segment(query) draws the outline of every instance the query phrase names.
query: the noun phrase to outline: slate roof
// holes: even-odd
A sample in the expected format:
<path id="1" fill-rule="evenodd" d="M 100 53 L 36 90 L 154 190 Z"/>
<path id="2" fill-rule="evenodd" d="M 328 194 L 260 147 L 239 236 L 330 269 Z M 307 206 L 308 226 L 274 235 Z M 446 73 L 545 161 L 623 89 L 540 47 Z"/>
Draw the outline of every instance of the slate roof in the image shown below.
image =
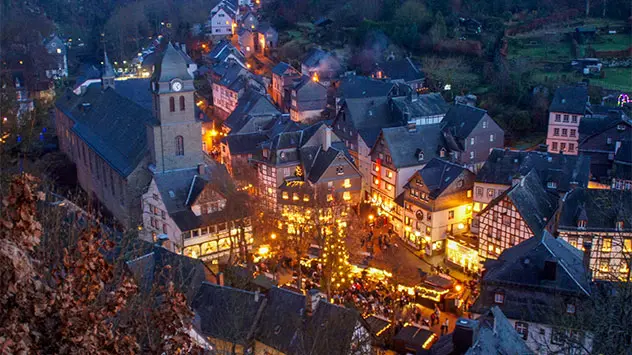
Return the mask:
<path id="1" fill-rule="evenodd" d="M 91 79 L 100 79 L 101 77 L 101 72 L 93 65 L 85 64 L 80 67 L 80 76 L 78 76 L 75 82 L 73 89 L 78 87 L 82 84 Z"/>
<path id="2" fill-rule="evenodd" d="M 553 217 L 558 205 L 558 199 L 557 195 L 546 191 L 542 185 L 540 178 L 535 170 L 532 170 L 518 183 L 494 199 L 481 213 L 485 213 L 502 200 L 505 196 L 509 198 L 516 208 L 525 222 L 530 228 L 534 235 L 541 235 L 545 227 Z"/>
<path id="3" fill-rule="evenodd" d="M 445 115 L 448 111 L 450 107 L 439 93 L 420 94 L 413 93 L 414 97 L 414 101 L 407 97 L 397 97 L 392 99 L 395 108 L 403 115 L 404 112 L 408 112 L 411 118 Z"/>
<path id="4" fill-rule="evenodd" d="M 71 90 L 60 96 L 56 103 L 57 108 L 74 121 L 73 131 L 100 156 L 123 177 L 127 177 L 138 165 L 147 154 L 147 147 L 146 124 L 155 124 L 155 119 L 150 111 L 136 103 L 122 96 L 110 87 L 103 92 L 97 83 L 89 86 L 83 95 L 75 95 Z"/>
<path id="5" fill-rule="evenodd" d="M 368 98 L 346 99 L 344 105 L 346 119 L 350 119 L 352 124 L 369 148 L 374 145 L 380 133 L 382 128 L 393 127 L 403 125 L 404 123 L 391 114 L 387 97 L 378 97 L 374 98 Z"/>
<path id="6" fill-rule="evenodd" d="M 150 89 L 150 79 L 131 79 L 116 81 L 114 89 L 117 93 L 138 104 L 150 112 L 153 110 L 153 101 Z"/>
<path id="7" fill-rule="evenodd" d="M 308 176 L 309 181 L 313 183 L 317 183 L 325 172 L 334 161 L 340 152 L 331 146 L 329 149 L 325 151 L 321 149 L 316 156 L 315 160 L 314 160 Z"/>
<path id="8" fill-rule="evenodd" d="M 214 73 L 221 77 L 217 83 L 230 89 L 237 92 L 245 88 L 246 84 L 245 75 L 247 75 L 247 70 L 242 67 L 242 66 L 235 62 L 231 61 L 232 62 L 223 62 L 215 65 L 213 68 Z"/>
<path id="9" fill-rule="evenodd" d="M 615 169 L 613 173 L 614 177 L 619 179 L 632 180 L 632 141 L 623 141 L 616 154 L 614 159 Z"/>
<path id="10" fill-rule="evenodd" d="M 175 48 L 171 42 L 169 42 L 164 52 L 163 52 L 161 60 L 156 63 L 153 75 L 159 82 L 167 82 L 175 78 L 179 78 L 183 80 L 189 80 L 193 79 L 187 70 L 187 62 L 183 55 Z"/>
<path id="11" fill-rule="evenodd" d="M 346 355 L 349 351 L 352 337 L 356 325 L 360 318 L 356 311 L 322 301 L 319 301 L 311 317 L 305 317 L 305 296 L 285 289 L 274 287 L 267 293 L 267 302 L 260 321 L 256 337 L 257 340 L 286 354 L 296 355 L 309 353 L 318 354 Z"/>
<path id="12" fill-rule="evenodd" d="M 350 76 L 341 80 L 337 91 L 336 96 L 347 99 L 373 97 L 386 97 L 393 91 L 396 86 L 395 84 L 385 81 L 377 80 L 362 76 Z"/>
<path id="13" fill-rule="evenodd" d="M 533 168 L 537 171 L 544 187 L 549 182 L 556 182 L 557 190 L 563 192 L 569 191 L 573 187 L 571 183 L 576 182 L 578 187 L 587 187 L 590 175 L 590 157 L 582 155 L 577 156 L 572 155 L 533 151 L 518 151 L 495 148 L 491 152 L 483 166 L 479 171 L 476 177 L 476 182 L 506 185 L 511 185 L 514 178 L 518 178 L 527 175 Z"/>
<path id="14" fill-rule="evenodd" d="M 586 219 L 586 231 L 615 231 L 617 219 L 624 221 L 624 230 L 628 231 L 632 230 L 632 191 L 591 189 L 576 189 L 568 193 L 562 203 L 559 219 L 559 229 L 576 230 L 579 219 Z"/>
<path id="15" fill-rule="evenodd" d="M 425 164 L 433 158 L 438 156 L 441 148 L 445 145 L 440 125 L 438 124 L 418 126 L 414 131 L 409 131 L 407 127 L 402 126 L 398 127 L 386 128 L 382 130 L 382 136 L 390 152 L 393 164 L 396 169 L 412 166 Z M 418 156 L 421 150 L 424 154 L 423 160 L 419 161 Z"/>
<path id="16" fill-rule="evenodd" d="M 325 109 L 327 96 L 327 89 L 321 84 L 312 80 L 308 76 L 303 76 L 293 89 L 297 91 L 296 102 L 296 106 L 299 111 L 321 110 Z"/>
<path id="17" fill-rule="evenodd" d="M 590 295 L 590 276 L 583 264 L 583 253 L 562 239 L 553 237 L 549 232 L 545 231 L 513 247 L 507 249 L 501 253 L 497 260 L 491 261 L 486 267 L 487 272 L 483 277 L 483 281 L 492 281 L 499 283 L 519 284 L 526 286 L 533 286 L 558 291 L 563 291 Z M 557 261 L 557 269 L 555 281 L 546 279 L 543 272 L 545 261 Z M 503 309 L 509 317 L 513 318 L 507 311 Z"/>
<path id="18" fill-rule="evenodd" d="M 133 243 L 146 243 L 148 248 L 147 253 L 128 260 L 126 264 L 143 292 L 149 294 L 153 291 L 155 287 L 167 287 L 171 281 L 176 289 L 176 290 L 185 294 L 190 305 L 203 283 L 211 273 L 201 260 L 191 258 L 178 254 L 172 252 L 160 246 L 156 246 L 148 242 L 139 240 Z"/>
<path id="19" fill-rule="evenodd" d="M 585 117 L 581 119 L 578 130 L 579 131 L 580 143 L 590 136 L 598 134 L 606 130 L 611 127 L 620 123 L 625 122 L 625 120 L 620 117 L 612 115 L 614 116 L 590 117 Z"/>
<path id="20" fill-rule="evenodd" d="M 312 68 L 318 66 L 320 61 L 324 58 L 331 55 L 319 48 L 313 48 L 308 51 L 308 52 L 304 57 L 302 61 L 302 64 L 310 68 Z"/>
<path id="21" fill-rule="evenodd" d="M 272 73 L 281 76 L 283 76 L 286 71 L 291 68 L 295 70 L 290 64 L 284 62 L 280 62 L 272 68 Z"/>
<path id="22" fill-rule="evenodd" d="M 103 77 L 115 77 L 116 75 L 111 63 L 110 63 L 109 59 L 107 55 L 107 51 L 104 51 L 104 62 Z"/>
<path id="23" fill-rule="evenodd" d="M 231 53 L 237 57 L 243 62 L 245 61 L 245 57 L 228 39 L 223 39 L 217 43 L 215 47 L 205 56 L 215 63 L 223 62 Z"/>
<path id="24" fill-rule="evenodd" d="M 269 100 L 267 96 L 261 94 L 255 90 L 247 90 L 238 101 L 237 107 L 235 109 L 226 119 L 223 124 L 230 128 L 233 131 L 238 132 L 247 124 L 249 120 L 248 118 L 254 116 L 272 116 L 281 114 L 274 104 Z"/>
<path id="25" fill-rule="evenodd" d="M 258 296 L 253 292 L 212 284 L 204 282 L 191 305 L 196 314 L 195 322 L 203 335 L 244 345 L 249 342 L 255 330 L 259 309 L 264 306 L 263 295 Z"/>
<path id="26" fill-rule="evenodd" d="M 232 208 L 240 203 L 239 199 L 235 198 L 228 199 L 224 210 L 198 216 L 194 214 L 189 205 L 195 200 L 195 192 L 199 193 L 209 182 L 214 175 L 213 181 L 230 181 L 226 175 L 227 173 L 219 167 L 213 167 L 207 166 L 207 170 L 213 170 L 200 177 L 197 169 L 186 169 L 154 174 L 154 180 L 161 195 L 168 213 L 181 231 L 187 231 L 204 226 L 211 225 L 248 216 L 249 211 L 245 208 Z M 225 186 L 214 186 L 215 190 L 220 194 L 225 192 Z"/>
<path id="27" fill-rule="evenodd" d="M 549 112 L 558 112 L 583 115 L 585 113 L 588 100 L 588 91 L 586 86 L 564 86 L 556 89 L 554 96 L 549 108 Z"/>
<path id="28" fill-rule="evenodd" d="M 434 335 L 432 331 L 413 325 L 407 325 L 402 328 L 392 339 L 393 342 L 400 342 L 407 348 L 412 347 L 416 349 L 422 350 L 424 344 L 430 337 Z"/>
<path id="29" fill-rule="evenodd" d="M 397 60 L 394 60 L 382 62 L 379 66 L 383 72 L 386 78 L 392 80 L 402 80 L 405 82 L 410 82 L 422 79 L 425 77 L 424 73 L 420 70 L 418 65 L 413 62 L 409 57 L 408 57 Z"/>
<path id="30" fill-rule="evenodd" d="M 268 140 L 268 136 L 264 133 L 253 133 L 249 134 L 230 134 L 221 140 L 228 145 L 231 155 L 250 154 L 258 152 L 261 148 L 262 143 Z"/>
<path id="31" fill-rule="evenodd" d="M 507 354 L 524 355 L 529 355 L 534 354 L 503 313 L 497 306 L 492 306 L 488 313 L 479 319 L 480 323 L 478 335 L 470 349 L 464 354 L 469 355 Z"/>
<path id="32" fill-rule="evenodd" d="M 456 104 L 448 110 L 442 121 L 443 129 L 450 132 L 455 137 L 462 140 L 467 138 L 480 121 L 487 113 L 485 110 L 467 105 Z"/>
<path id="33" fill-rule="evenodd" d="M 456 178 L 460 176 L 466 169 L 459 165 L 439 158 L 432 158 L 424 167 L 418 171 L 418 172 L 429 191 L 429 197 L 435 199 L 439 197 L 450 184 L 452 184 Z"/>

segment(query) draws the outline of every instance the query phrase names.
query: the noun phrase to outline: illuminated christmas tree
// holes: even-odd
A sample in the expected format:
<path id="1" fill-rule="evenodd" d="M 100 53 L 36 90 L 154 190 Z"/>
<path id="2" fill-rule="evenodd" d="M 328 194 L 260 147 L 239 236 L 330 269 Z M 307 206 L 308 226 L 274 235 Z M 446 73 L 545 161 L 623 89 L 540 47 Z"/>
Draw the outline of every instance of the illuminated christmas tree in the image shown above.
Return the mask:
<path id="1" fill-rule="evenodd" d="M 338 222 L 332 224 L 327 230 L 325 240 L 325 244 L 321 258 L 321 262 L 323 267 L 323 278 L 322 282 L 323 288 L 329 295 L 333 291 L 345 288 L 352 282 L 351 267 L 349 263 L 349 255 L 345 241 L 346 222 Z"/>

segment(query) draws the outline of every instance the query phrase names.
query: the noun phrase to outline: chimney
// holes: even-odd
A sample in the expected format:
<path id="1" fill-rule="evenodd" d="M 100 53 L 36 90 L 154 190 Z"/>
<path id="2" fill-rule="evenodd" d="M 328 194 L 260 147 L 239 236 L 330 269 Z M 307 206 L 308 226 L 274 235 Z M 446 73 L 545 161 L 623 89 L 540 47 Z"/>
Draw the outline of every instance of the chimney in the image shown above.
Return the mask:
<path id="1" fill-rule="evenodd" d="M 463 318 L 459 318 L 456 322 L 454 331 L 452 335 L 452 339 L 455 353 L 462 354 L 466 353 L 469 348 L 473 345 L 474 341 L 477 337 L 478 330 L 479 326 L 479 321 L 471 319 Z"/>
<path id="2" fill-rule="evenodd" d="M 205 171 L 205 167 L 204 164 L 198 164 L 198 175 L 204 175 Z"/>
<path id="3" fill-rule="evenodd" d="M 255 290 L 254 297 L 255 302 L 259 302 L 260 297 L 260 293 L 258 290 L 256 292 Z"/>
<path id="4" fill-rule="evenodd" d="M 224 274 L 223 272 L 219 272 L 217 275 L 217 281 L 219 286 L 224 286 Z"/>
<path id="5" fill-rule="evenodd" d="M 406 127 L 407 127 L 407 131 L 410 133 L 412 133 L 416 132 L 416 124 L 414 123 L 408 123 Z"/>
<path id="6" fill-rule="evenodd" d="M 592 242 L 586 240 L 583 244 L 584 251 L 583 258 L 583 265 L 586 271 L 589 272 L 590 270 L 590 263 L 592 247 Z"/>
<path id="7" fill-rule="evenodd" d="M 546 260 L 544 263 L 543 273 L 542 278 L 545 280 L 554 281 L 556 280 L 557 262 L 554 260 Z"/>
<path id="8" fill-rule="evenodd" d="M 329 127 L 325 127 L 325 131 L 323 139 L 322 146 L 323 151 L 327 151 L 331 146 L 331 128 Z"/>
<path id="9" fill-rule="evenodd" d="M 306 317 L 311 317 L 316 309 L 318 304 L 319 298 L 318 293 L 320 292 L 316 289 L 314 288 L 307 291 L 305 299 L 305 313 Z"/>

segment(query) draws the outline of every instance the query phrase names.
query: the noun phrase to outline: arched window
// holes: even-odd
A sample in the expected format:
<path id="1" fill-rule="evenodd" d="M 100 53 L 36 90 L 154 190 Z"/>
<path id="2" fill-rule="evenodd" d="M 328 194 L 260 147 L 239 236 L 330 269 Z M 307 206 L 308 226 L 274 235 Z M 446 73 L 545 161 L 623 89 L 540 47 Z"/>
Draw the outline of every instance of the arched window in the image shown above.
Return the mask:
<path id="1" fill-rule="evenodd" d="M 176 139 L 176 156 L 183 156 L 184 154 L 184 150 L 183 137 L 181 136 L 176 136 L 175 141 Z"/>
<path id="2" fill-rule="evenodd" d="M 170 97 L 169 100 L 169 106 L 170 112 L 175 112 L 175 99 L 174 97 Z"/>
<path id="3" fill-rule="evenodd" d="M 179 100 L 180 110 L 180 111 L 184 111 L 185 109 L 185 100 L 184 96 L 180 96 Z"/>

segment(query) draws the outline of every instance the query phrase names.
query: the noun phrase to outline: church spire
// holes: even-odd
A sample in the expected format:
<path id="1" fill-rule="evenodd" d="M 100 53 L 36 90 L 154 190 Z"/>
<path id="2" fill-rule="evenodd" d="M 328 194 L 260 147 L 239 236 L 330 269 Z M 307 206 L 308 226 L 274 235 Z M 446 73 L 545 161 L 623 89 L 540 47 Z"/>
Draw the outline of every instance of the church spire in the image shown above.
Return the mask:
<path id="1" fill-rule="evenodd" d="M 114 88 L 115 71 L 114 70 L 109 60 L 106 49 L 105 51 L 104 49 L 104 64 L 102 78 L 102 86 L 104 90 L 110 87 Z"/>

